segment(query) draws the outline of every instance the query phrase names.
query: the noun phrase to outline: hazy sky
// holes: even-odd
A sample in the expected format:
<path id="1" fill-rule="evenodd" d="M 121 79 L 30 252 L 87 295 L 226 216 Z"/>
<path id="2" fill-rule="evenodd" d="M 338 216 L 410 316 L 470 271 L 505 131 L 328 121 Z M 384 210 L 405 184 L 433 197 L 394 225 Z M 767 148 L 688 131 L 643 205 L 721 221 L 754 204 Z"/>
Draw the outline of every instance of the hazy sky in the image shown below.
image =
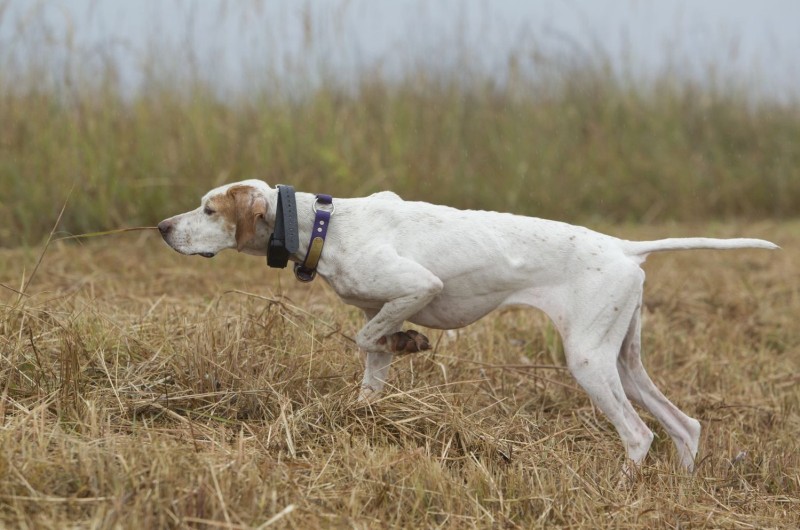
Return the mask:
<path id="1" fill-rule="evenodd" d="M 273 76 L 304 68 L 309 71 L 325 70 L 343 78 L 365 70 L 379 70 L 389 75 L 411 65 L 424 64 L 431 68 L 446 68 L 465 60 L 476 69 L 500 72 L 512 50 L 525 59 L 538 51 L 550 56 L 579 58 L 606 55 L 617 69 L 641 78 L 671 66 L 673 70 L 703 78 L 712 62 L 718 74 L 728 79 L 745 81 L 766 95 L 800 95 L 800 0 L 739 1 L 735 0 L 494 0 L 320 0 L 303 2 L 288 0 L 52 0 L 37 2 L 30 0 L 0 1 L 0 61 L 12 54 L 17 64 L 30 60 L 25 53 L 40 43 L 80 50 L 83 62 L 115 60 L 127 85 L 134 87 L 140 82 L 144 66 L 154 57 L 191 64 L 197 73 L 224 88 L 243 89 L 271 67 Z M 45 60 L 57 63 L 60 53 L 50 53 Z"/>

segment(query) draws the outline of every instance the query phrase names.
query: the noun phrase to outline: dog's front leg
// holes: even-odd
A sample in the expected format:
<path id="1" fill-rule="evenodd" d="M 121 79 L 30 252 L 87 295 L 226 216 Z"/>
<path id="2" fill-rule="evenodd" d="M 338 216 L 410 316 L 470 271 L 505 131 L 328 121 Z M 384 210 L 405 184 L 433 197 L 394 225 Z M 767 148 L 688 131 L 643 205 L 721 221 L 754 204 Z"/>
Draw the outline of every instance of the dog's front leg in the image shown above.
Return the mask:
<path id="1" fill-rule="evenodd" d="M 377 311 L 365 311 L 368 321 L 358 334 L 356 340 L 359 347 L 366 352 L 365 371 L 359 399 L 366 400 L 373 397 L 383 389 L 393 357 L 395 353 L 412 353 L 429 348 L 427 340 L 423 335 L 411 330 L 404 332 L 400 331 L 404 321 L 420 311 L 442 290 L 443 284 L 436 276 L 426 269 L 413 262 L 407 262 L 405 269 L 383 277 L 384 286 L 373 286 L 385 293 L 391 292 L 393 296 Z"/>
<path id="2" fill-rule="evenodd" d="M 359 342 L 359 347 L 365 351 L 365 362 L 364 373 L 361 385 L 361 390 L 359 396 L 359 401 L 366 401 L 379 392 L 383 388 L 393 357 L 393 353 L 384 351 L 369 351 L 368 345 Z M 378 312 L 377 310 L 364 310 L 365 317 L 367 323 L 374 319 Z M 399 331 L 399 327 L 395 331 Z"/>

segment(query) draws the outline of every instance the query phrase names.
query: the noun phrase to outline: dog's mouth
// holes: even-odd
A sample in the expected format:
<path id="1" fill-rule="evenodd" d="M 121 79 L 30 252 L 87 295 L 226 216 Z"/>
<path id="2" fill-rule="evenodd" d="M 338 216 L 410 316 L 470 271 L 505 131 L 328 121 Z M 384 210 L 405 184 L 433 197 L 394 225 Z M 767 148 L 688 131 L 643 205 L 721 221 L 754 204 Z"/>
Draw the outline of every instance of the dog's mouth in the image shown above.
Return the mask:
<path id="1" fill-rule="evenodd" d="M 200 252 L 192 254 L 201 256 L 205 258 L 213 258 L 215 255 L 215 253 L 209 252 Z"/>

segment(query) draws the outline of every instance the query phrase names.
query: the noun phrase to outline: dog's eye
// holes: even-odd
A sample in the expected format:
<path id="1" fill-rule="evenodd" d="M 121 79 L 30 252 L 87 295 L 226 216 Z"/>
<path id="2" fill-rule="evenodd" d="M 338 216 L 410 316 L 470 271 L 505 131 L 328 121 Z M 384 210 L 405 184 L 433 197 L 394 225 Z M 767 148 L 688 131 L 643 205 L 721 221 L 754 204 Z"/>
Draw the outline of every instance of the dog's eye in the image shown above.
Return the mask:
<path id="1" fill-rule="evenodd" d="M 208 207 L 205 207 L 204 209 L 204 213 L 209 216 L 214 214 L 215 212 L 215 211 Z"/>

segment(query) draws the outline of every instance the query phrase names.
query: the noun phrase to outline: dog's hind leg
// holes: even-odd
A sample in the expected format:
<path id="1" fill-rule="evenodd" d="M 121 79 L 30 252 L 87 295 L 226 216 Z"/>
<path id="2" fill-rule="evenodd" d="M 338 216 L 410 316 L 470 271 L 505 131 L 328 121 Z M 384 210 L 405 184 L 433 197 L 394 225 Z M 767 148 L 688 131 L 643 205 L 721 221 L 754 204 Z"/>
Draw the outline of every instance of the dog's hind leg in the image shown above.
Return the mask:
<path id="1" fill-rule="evenodd" d="M 629 459 L 637 465 L 643 461 L 653 440 L 653 433 L 641 419 L 626 396 L 624 389 L 615 365 L 615 360 L 618 350 L 610 345 L 593 349 L 578 349 L 565 345 L 569 370 L 580 385 L 589 395 L 592 401 L 605 415 L 614 426 L 622 441 Z"/>
<path id="2" fill-rule="evenodd" d="M 632 318 L 628 333 L 623 343 L 617 363 L 623 386 L 628 397 L 642 406 L 654 415 L 671 437 L 677 449 L 682 466 L 691 471 L 698 451 L 701 426 L 699 422 L 685 414 L 665 397 L 652 381 L 646 372 L 641 361 L 641 300 Z"/>
<path id="3" fill-rule="evenodd" d="M 638 300 L 636 288 L 641 289 L 641 272 L 637 267 L 635 272 L 621 275 L 612 282 L 603 277 L 585 279 L 579 292 L 575 290 L 569 325 L 562 331 L 568 368 L 579 384 L 589 395 L 594 404 L 603 412 L 618 432 L 630 461 L 637 465 L 644 460 L 653 439 L 653 434 L 636 412 L 626 395 L 617 367 L 617 358 L 631 318 Z M 624 472 L 629 470 L 627 463 Z"/>

